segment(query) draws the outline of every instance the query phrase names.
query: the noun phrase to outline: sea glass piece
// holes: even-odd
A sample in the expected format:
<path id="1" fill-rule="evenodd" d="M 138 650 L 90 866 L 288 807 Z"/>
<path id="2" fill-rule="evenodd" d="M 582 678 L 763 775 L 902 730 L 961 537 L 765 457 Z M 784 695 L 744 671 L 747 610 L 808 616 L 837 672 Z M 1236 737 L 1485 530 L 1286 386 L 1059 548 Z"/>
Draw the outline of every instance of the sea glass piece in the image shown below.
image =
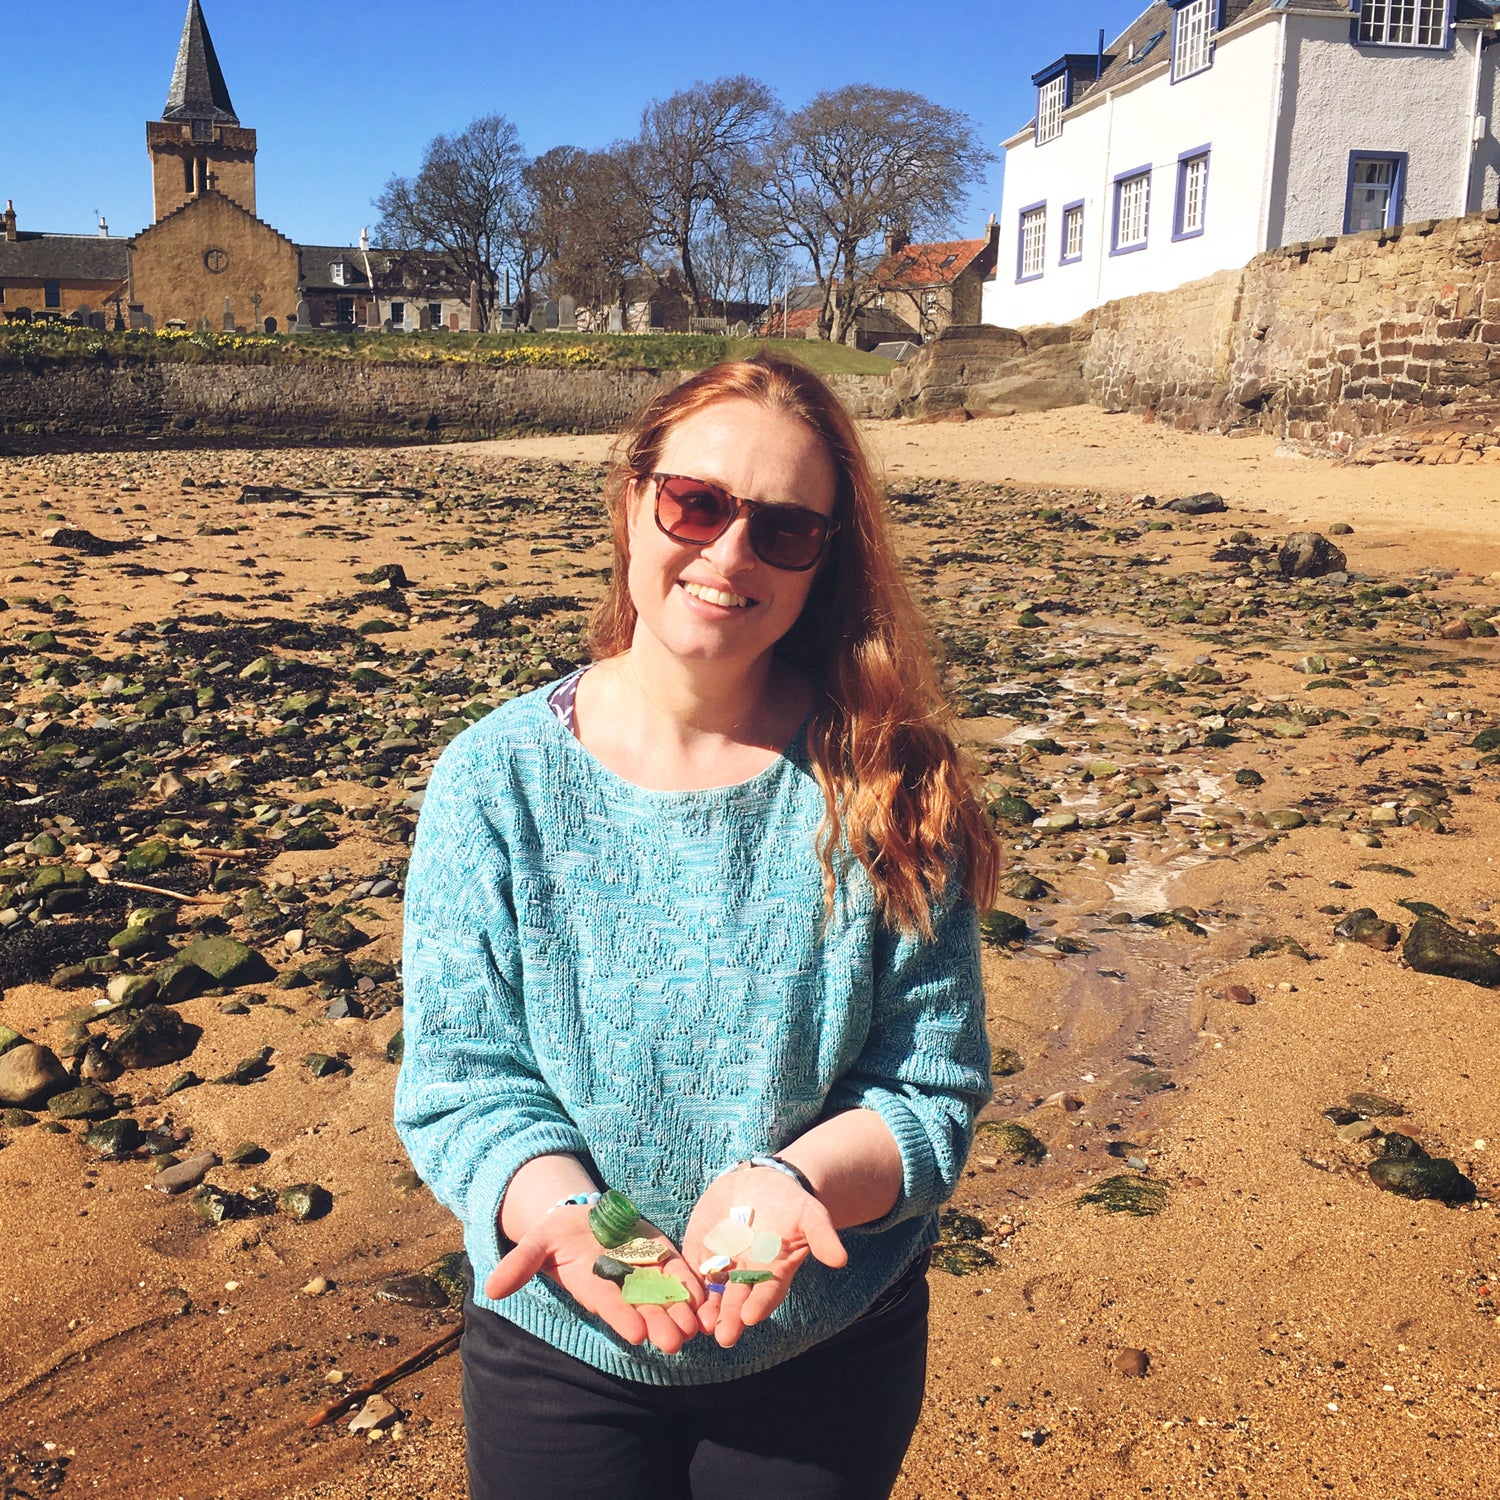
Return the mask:
<path id="1" fill-rule="evenodd" d="M 732 1264 L 732 1258 L 726 1255 L 712 1255 L 699 1265 L 699 1274 L 706 1277 L 714 1277 L 718 1273 L 728 1270 Z"/>
<path id="2" fill-rule="evenodd" d="M 624 1282 L 633 1272 L 633 1267 L 607 1255 L 599 1255 L 593 1265 L 593 1272 L 596 1276 L 623 1286 Z"/>
<path id="3" fill-rule="evenodd" d="M 623 1300 L 628 1304 L 666 1306 L 688 1301 L 687 1289 L 678 1278 L 653 1268 L 636 1268 L 625 1280 L 622 1287 Z"/>
<path id="4" fill-rule="evenodd" d="M 735 1284 L 748 1285 L 754 1285 L 773 1279 L 773 1273 L 767 1270 L 734 1270 L 729 1273 L 728 1281 Z"/>
<path id="5" fill-rule="evenodd" d="M 744 1254 L 746 1259 L 756 1264 L 763 1265 L 774 1261 L 782 1251 L 782 1241 L 780 1237 L 768 1231 L 761 1230 L 755 1232 Z"/>
<path id="6" fill-rule="evenodd" d="M 663 1240 L 647 1238 L 632 1238 L 611 1249 L 610 1254 L 615 1259 L 633 1266 L 646 1266 L 657 1265 L 666 1260 L 671 1252 L 671 1246 Z"/>
<path id="7" fill-rule="evenodd" d="M 639 1210 L 628 1197 L 614 1189 L 608 1189 L 601 1196 L 598 1202 L 589 1209 L 590 1227 L 597 1241 L 607 1249 L 613 1249 L 631 1238 L 640 1218 Z"/>
<path id="8" fill-rule="evenodd" d="M 743 1254 L 755 1237 L 755 1231 L 748 1225 L 729 1219 L 721 1220 L 705 1237 L 704 1246 L 712 1254 L 734 1257 Z"/>
<path id="9" fill-rule="evenodd" d="M 752 1206 L 744 1205 L 731 1207 L 728 1217 L 732 1221 L 752 1226 L 754 1219 L 754 1210 Z"/>

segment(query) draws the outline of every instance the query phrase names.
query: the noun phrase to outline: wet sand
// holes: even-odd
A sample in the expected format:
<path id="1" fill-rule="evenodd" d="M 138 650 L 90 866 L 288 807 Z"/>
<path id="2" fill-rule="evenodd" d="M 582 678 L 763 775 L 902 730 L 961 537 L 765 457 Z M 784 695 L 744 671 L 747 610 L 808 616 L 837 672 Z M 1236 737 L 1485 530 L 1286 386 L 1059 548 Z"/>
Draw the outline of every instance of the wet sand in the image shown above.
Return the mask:
<path id="1" fill-rule="evenodd" d="M 1483 1496 L 1500 1492 L 1495 1443 L 1500 1242 L 1489 1157 L 1500 1090 L 1492 990 L 1412 971 L 1393 953 L 1334 939 L 1333 924 L 1360 906 L 1408 930 L 1422 901 L 1482 937 L 1490 933 L 1500 778 L 1470 741 L 1497 717 L 1494 637 L 1441 640 L 1440 626 L 1500 612 L 1500 482 L 1491 468 L 1353 468 L 1277 455 L 1270 441 L 1199 438 L 1081 409 L 1035 417 L 875 429 L 915 587 L 936 624 L 985 793 L 1080 819 L 1055 833 L 1004 822 L 1015 866 L 1046 889 L 1001 903 L 1029 933 L 985 952 L 991 1038 L 1022 1066 L 998 1079 L 985 1123 L 1025 1125 L 1049 1154 L 1022 1165 L 983 1127 L 934 1271 L 930 1395 L 898 1496 Z M 209 1079 L 269 1044 L 273 1067 L 257 1084 L 161 1094 L 179 1064 L 121 1077 L 143 1127 L 191 1132 L 179 1152 L 258 1141 L 269 1160 L 212 1174 L 235 1191 L 313 1179 L 333 1192 L 333 1211 L 311 1224 L 260 1214 L 207 1228 L 178 1200 L 148 1192 L 146 1160 L 100 1161 L 76 1136 L 0 1129 L 0 1461 L 15 1492 L 197 1497 L 462 1495 L 456 1360 L 450 1356 L 390 1390 L 402 1427 L 373 1442 L 303 1425 L 308 1412 L 453 1324 L 452 1313 L 380 1301 L 376 1286 L 457 1247 L 452 1219 L 410 1183 L 389 1119 L 395 984 L 365 990 L 367 1019 L 327 1020 L 328 994 L 260 985 L 267 1002 L 224 1013 L 234 996 L 201 995 L 176 1007 L 204 1033 L 188 1065 Z M 536 614 L 529 634 L 475 635 L 475 602 L 594 597 L 607 557 L 590 495 L 606 439 L 542 439 L 383 454 L 215 454 L 0 460 L 0 639 L 10 643 L 6 708 L 75 735 L 111 704 L 33 676 L 37 630 L 106 662 L 151 650 L 117 635 L 164 620 L 299 621 L 332 631 L 384 619 L 398 630 L 263 646 L 276 658 L 340 675 L 375 652 L 386 679 L 343 715 L 302 714 L 313 747 L 358 739 L 370 719 L 418 743 L 375 760 L 378 734 L 337 762 L 289 761 L 281 693 L 207 708 L 195 723 L 246 742 L 145 746 L 135 774 L 246 775 L 246 814 L 181 803 L 200 850 L 223 847 L 226 827 L 325 798 L 330 848 L 292 852 L 262 839 L 248 864 L 283 916 L 260 938 L 237 906 L 227 926 L 285 969 L 300 960 L 280 938 L 302 898 L 349 909 L 373 972 L 397 957 L 399 896 L 353 895 L 377 871 L 398 875 L 435 729 L 468 702 L 505 696 L 528 668 L 577 652 L 576 611 Z M 1478 1203 L 1456 1209 L 1379 1192 L 1367 1174 L 1371 1146 L 1342 1142 L 1324 1112 L 1365 1092 L 1405 1109 L 1375 1120 L 1454 1160 L 1478 1185 Z M 1348 584 L 1279 582 L 1273 548 L 1288 531 L 1347 523 Z M 0 1023 L 59 1046 L 66 1013 L 96 992 L 1 976 Z M 153 834 L 178 804 L 155 788 L 139 799 L 151 818 L 113 829 L 76 812 L 95 864 Z M 50 549 L 42 532 L 63 523 L 107 537 L 157 537 L 112 560 Z M 1118 1177 L 1152 1185 L 1166 1207 L 1142 1218 L 1078 1202 Z M 354 574 L 400 562 L 413 584 L 401 610 Z M 1193 519 L 1139 503 L 1209 490 L 1229 511 Z M 210 865 L 189 846 L 159 879 L 197 890 Z M 312 1080 L 300 1057 L 343 1052 L 351 1071 Z M 12 812 L 10 843 L 43 826 L 46 804 Z M 242 484 L 296 486 L 297 499 L 240 501 Z M 21 803 L 40 782 L 12 764 L 5 795 Z M 1254 945 L 1281 937 L 1303 950 L 1249 958 Z M 1296 810 L 1304 825 L 1278 831 L 1269 816 Z M 1429 810 L 1442 832 L 1399 820 Z"/>

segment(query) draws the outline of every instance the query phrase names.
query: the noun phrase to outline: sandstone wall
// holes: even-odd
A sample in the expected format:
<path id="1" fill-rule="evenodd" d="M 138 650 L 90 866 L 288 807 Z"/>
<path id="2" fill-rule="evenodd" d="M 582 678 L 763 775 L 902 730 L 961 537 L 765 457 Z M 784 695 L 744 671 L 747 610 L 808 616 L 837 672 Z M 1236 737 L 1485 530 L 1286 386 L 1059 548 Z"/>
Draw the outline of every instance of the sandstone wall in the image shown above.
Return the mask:
<path id="1" fill-rule="evenodd" d="M 1262 428 L 1285 438 L 1347 452 L 1357 441 L 1500 398 L 1500 209 L 1458 218 L 1414 223 L 1397 229 L 1306 242 L 1263 253 L 1242 270 L 1225 272 L 1164 294 L 1127 299 L 1099 308 L 1084 369 L 1091 400 L 1109 408 L 1149 411 L 1176 425 L 1223 431 Z"/>
<path id="2" fill-rule="evenodd" d="M 517 368 L 457 365 L 359 365 L 332 363 L 289 365 L 166 364 L 115 368 L 98 365 L 57 365 L 34 369 L 0 368 L 0 453 L 72 448 L 257 444 L 279 446 L 417 442 L 468 439 L 547 431 L 605 432 L 614 430 L 657 391 L 682 379 L 685 371 Z M 857 416 L 889 416 L 894 408 L 887 376 L 841 376 L 832 382 Z"/>

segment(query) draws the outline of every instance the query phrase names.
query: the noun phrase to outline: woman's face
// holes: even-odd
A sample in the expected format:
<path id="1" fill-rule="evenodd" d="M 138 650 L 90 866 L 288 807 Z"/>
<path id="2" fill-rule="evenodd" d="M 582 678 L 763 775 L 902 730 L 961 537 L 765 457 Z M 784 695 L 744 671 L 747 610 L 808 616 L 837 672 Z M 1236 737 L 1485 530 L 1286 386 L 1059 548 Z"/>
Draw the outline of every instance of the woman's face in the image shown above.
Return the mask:
<path id="1" fill-rule="evenodd" d="M 797 621 L 820 569 L 797 572 L 778 569 L 760 560 L 749 545 L 748 514 L 742 512 L 716 541 L 701 545 L 678 542 L 660 531 L 654 519 L 654 484 L 638 483 L 630 497 L 627 521 L 629 548 L 628 588 L 638 615 L 636 630 L 677 658 L 746 668 L 767 654 Z M 800 420 L 744 399 L 722 401 L 682 421 L 671 431 L 656 462 L 657 471 L 712 481 L 734 495 L 773 504 L 795 504 L 832 516 L 838 477 L 822 437 Z"/>

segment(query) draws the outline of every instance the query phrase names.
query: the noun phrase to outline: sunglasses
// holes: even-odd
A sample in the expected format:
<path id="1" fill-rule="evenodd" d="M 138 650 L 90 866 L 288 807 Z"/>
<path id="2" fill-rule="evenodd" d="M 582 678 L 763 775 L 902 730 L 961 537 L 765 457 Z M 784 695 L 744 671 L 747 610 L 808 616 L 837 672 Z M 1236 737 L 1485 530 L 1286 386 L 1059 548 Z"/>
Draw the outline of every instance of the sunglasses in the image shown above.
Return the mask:
<path id="1" fill-rule="evenodd" d="M 655 486 L 655 520 L 659 529 L 674 540 L 693 545 L 708 545 L 724 534 L 743 510 L 748 513 L 748 532 L 752 550 L 761 561 L 783 571 L 806 571 L 819 563 L 833 534 L 840 528 L 831 518 L 805 507 L 789 504 L 774 504 L 733 496 L 718 484 L 686 476 L 656 473 L 649 476 Z"/>

